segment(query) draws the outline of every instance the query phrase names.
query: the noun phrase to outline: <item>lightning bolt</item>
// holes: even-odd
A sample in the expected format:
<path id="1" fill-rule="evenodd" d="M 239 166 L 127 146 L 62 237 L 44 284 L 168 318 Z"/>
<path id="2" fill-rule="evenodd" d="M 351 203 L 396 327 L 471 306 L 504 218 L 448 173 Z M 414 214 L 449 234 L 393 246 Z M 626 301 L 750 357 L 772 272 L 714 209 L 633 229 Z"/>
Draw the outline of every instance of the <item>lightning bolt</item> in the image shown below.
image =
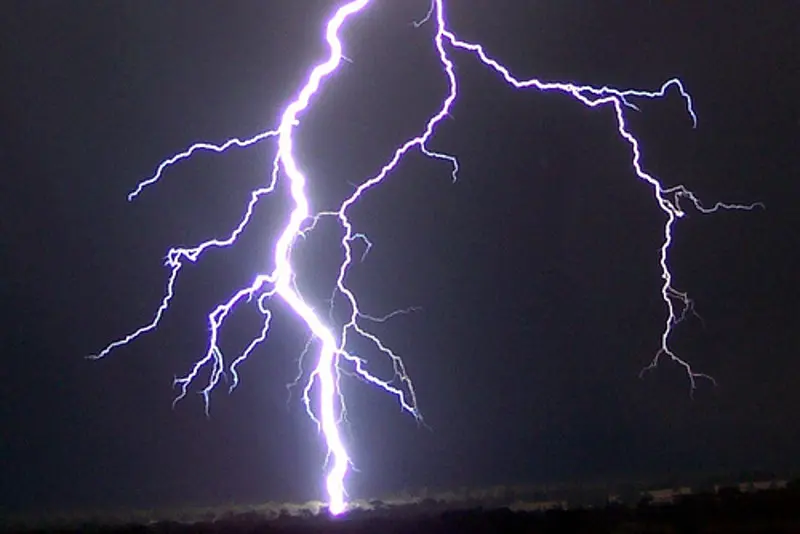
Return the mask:
<path id="1" fill-rule="evenodd" d="M 661 295 L 668 311 L 658 351 L 644 371 L 655 368 L 662 357 L 669 357 L 685 369 L 693 391 L 698 378 L 714 379 L 696 371 L 670 349 L 669 342 L 673 327 L 695 310 L 687 294 L 674 288 L 667 255 L 673 240 L 674 224 L 685 215 L 681 205 L 682 200 L 704 215 L 722 210 L 751 210 L 764 205 L 716 203 L 708 208 L 685 186 L 665 187 L 642 167 L 640 143 L 631 133 L 625 121 L 625 109 L 638 110 L 635 100 L 662 98 L 673 87 L 684 100 L 694 126 L 698 123 L 691 98 L 678 78 L 669 80 L 656 91 L 622 90 L 607 86 L 599 87 L 517 78 L 480 45 L 459 39 L 447 26 L 443 0 L 433 0 L 427 16 L 413 24 L 418 27 L 432 20 L 436 27 L 433 43 L 449 86 L 437 112 L 429 117 L 419 135 L 407 140 L 396 149 L 386 164 L 373 176 L 362 181 L 336 211 L 314 212 L 306 190 L 307 177 L 299 168 L 294 151 L 294 132 L 317 92 L 345 58 L 339 32 L 346 21 L 366 8 L 371 0 L 353 0 L 339 7 L 326 23 L 325 38 L 329 52 L 326 60 L 313 67 L 306 81 L 283 112 L 278 126 L 244 140 L 233 138 L 221 144 L 199 143 L 163 161 L 152 176 L 140 182 L 127 198 L 132 201 L 162 178 L 167 169 L 201 151 L 223 152 L 232 147 L 246 148 L 268 139 L 278 140 L 269 183 L 253 191 L 238 224 L 223 238 L 210 239 L 192 247 L 174 247 L 167 252 L 165 263 L 169 270 L 164 295 L 151 321 L 112 343 L 90 358 L 98 359 L 156 329 L 173 298 L 176 281 L 184 264 L 197 262 L 207 250 L 232 246 L 250 221 L 259 199 L 274 192 L 279 180 L 287 180 L 293 208 L 273 248 L 273 270 L 255 275 L 250 285 L 237 290 L 208 314 L 209 336 L 207 352 L 185 375 L 173 381 L 180 391 L 174 402 L 182 400 L 201 370 L 210 365 L 209 381 L 201 391 L 208 414 L 210 395 L 225 373 L 225 359 L 219 345 L 219 333 L 226 319 L 239 303 L 254 301 L 263 316 L 263 328 L 242 353 L 229 364 L 231 391 L 239 382 L 238 367 L 269 335 L 273 300 L 281 300 L 308 330 L 310 336 L 302 355 L 308 353 L 315 342 L 318 347 L 316 363 L 302 393 L 306 410 L 325 438 L 327 452 L 325 485 L 331 514 L 339 514 L 346 510 L 345 476 L 352 464 L 339 430 L 347 412 L 339 383 L 344 372 L 393 394 L 401 408 L 422 422 L 414 388 L 402 359 L 369 330 L 365 323 L 381 322 L 414 309 L 399 310 L 381 317 L 361 312 L 356 296 L 345 283 L 354 258 L 353 244 L 361 240 L 366 246 L 365 255 L 373 245 L 364 234 L 356 232 L 347 211 L 371 189 L 382 182 L 409 151 L 416 150 L 450 166 L 453 181 L 457 178 L 459 167 L 455 156 L 432 150 L 428 145 L 437 127 L 449 113 L 457 97 L 458 82 L 450 54 L 451 49 L 469 53 L 515 88 L 567 94 L 588 108 L 610 107 L 614 112 L 619 136 L 630 147 L 633 173 L 649 187 L 665 219 L 659 257 L 662 275 Z M 331 299 L 331 311 L 335 297 L 343 296 L 351 310 L 344 324 L 335 329 L 332 312 L 324 319 L 303 299 L 295 283 L 296 274 L 292 264 L 292 250 L 298 239 L 309 234 L 324 217 L 337 221 L 342 230 L 341 248 L 343 255 Z M 385 380 L 370 373 L 366 360 L 347 351 L 350 339 L 356 336 L 366 340 L 391 361 L 395 375 Z M 316 407 L 311 401 L 312 391 L 318 398 Z"/>

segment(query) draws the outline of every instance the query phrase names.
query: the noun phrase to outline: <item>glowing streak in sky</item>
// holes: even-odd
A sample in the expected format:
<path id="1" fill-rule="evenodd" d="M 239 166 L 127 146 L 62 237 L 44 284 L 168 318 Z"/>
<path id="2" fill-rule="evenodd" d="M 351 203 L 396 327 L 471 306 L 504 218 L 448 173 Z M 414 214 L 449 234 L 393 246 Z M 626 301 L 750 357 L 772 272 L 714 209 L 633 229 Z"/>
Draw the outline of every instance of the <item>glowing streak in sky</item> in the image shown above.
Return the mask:
<path id="1" fill-rule="evenodd" d="M 308 329 L 310 337 L 303 354 L 308 353 L 314 340 L 319 344 L 319 357 L 304 389 L 303 398 L 308 415 L 318 424 L 327 445 L 329 469 L 325 480 L 330 512 L 337 515 L 346 509 L 345 477 L 351 462 L 339 431 L 346 409 L 339 385 L 342 371 L 358 377 L 394 395 L 402 408 L 421 422 L 414 389 L 401 358 L 365 327 L 364 322 L 382 321 L 409 310 L 398 310 L 380 318 L 360 312 L 355 294 L 344 283 L 353 258 L 352 243 L 362 241 L 368 251 L 372 244 L 364 234 L 356 233 L 347 212 L 371 188 L 382 182 L 412 148 L 450 165 L 454 181 L 459 170 L 456 157 L 429 149 L 428 144 L 438 124 L 449 114 L 457 95 L 457 79 L 448 49 L 458 49 L 471 54 L 515 88 L 565 93 L 589 108 L 611 107 L 615 114 L 618 134 L 631 148 L 633 170 L 638 178 L 647 184 L 666 219 L 659 258 L 663 282 L 660 292 L 668 310 L 659 350 L 646 370 L 655 367 L 662 356 L 667 356 L 685 368 L 693 391 L 697 377 L 712 378 L 696 371 L 668 347 L 672 327 L 694 309 L 687 294 L 675 289 L 667 261 L 675 222 L 684 215 L 679 201 L 686 200 L 700 213 L 712 213 L 721 209 L 751 210 L 762 204 L 745 205 L 717 203 L 711 208 L 704 207 L 693 193 L 682 186 L 667 188 L 642 168 L 640 144 L 625 125 L 625 108 L 638 110 L 633 99 L 664 97 L 671 87 L 684 99 L 694 126 L 697 122 L 691 99 L 678 79 L 667 80 L 658 91 L 621 90 L 605 86 L 594 87 L 562 82 L 545 82 L 535 79 L 519 80 L 487 53 L 481 45 L 460 40 L 446 25 L 443 0 L 434 0 L 426 17 L 414 25 L 418 27 L 432 20 L 437 27 L 433 41 L 449 88 L 438 111 L 430 117 L 419 135 L 401 144 L 378 173 L 362 182 L 335 212 L 313 212 L 305 187 L 307 179 L 298 166 L 294 152 L 294 131 L 325 80 L 336 71 L 344 56 L 339 31 L 347 20 L 364 9 L 371 0 L 353 0 L 340 7 L 327 22 L 325 36 L 329 51 L 327 59 L 313 68 L 306 81 L 284 111 L 277 129 L 262 132 L 246 140 L 232 139 L 222 144 L 198 143 L 162 162 L 152 176 L 140 182 L 127 198 L 132 201 L 149 186 L 159 182 L 167 168 L 201 151 L 222 152 L 233 146 L 246 147 L 269 138 L 276 138 L 278 145 L 269 183 L 253 191 L 238 225 L 223 239 L 209 239 L 192 248 L 170 248 L 165 260 L 169 270 L 164 297 L 150 322 L 109 345 L 91 358 L 99 359 L 157 327 L 172 300 L 177 276 L 186 262 L 196 262 L 206 250 L 232 246 L 248 224 L 260 198 L 273 192 L 280 178 L 288 181 L 293 209 L 274 247 L 272 272 L 257 274 L 250 285 L 237 291 L 208 314 L 209 338 L 207 352 L 186 375 L 174 381 L 181 390 L 174 402 L 181 400 L 200 371 L 210 363 L 209 381 L 201 391 L 208 412 L 211 391 L 217 386 L 226 366 L 218 342 L 219 332 L 229 314 L 241 301 L 255 301 L 264 318 L 262 331 L 229 366 L 232 390 L 239 383 L 238 367 L 268 335 L 272 313 L 268 305 L 273 296 L 282 300 Z M 345 233 L 340 243 L 344 254 L 331 300 L 341 294 L 349 302 L 349 319 L 335 332 L 331 313 L 326 320 L 311 308 L 297 290 L 291 258 L 292 248 L 298 238 L 307 235 L 323 217 L 336 219 Z M 367 368 L 367 361 L 345 350 L 352 335 L 366 339 L 393 362 L 394 376 L 388 380 L 376 377 Z M 318 401 L 316 409 L 312 406 L 311 393 L 316 390 Z"/>

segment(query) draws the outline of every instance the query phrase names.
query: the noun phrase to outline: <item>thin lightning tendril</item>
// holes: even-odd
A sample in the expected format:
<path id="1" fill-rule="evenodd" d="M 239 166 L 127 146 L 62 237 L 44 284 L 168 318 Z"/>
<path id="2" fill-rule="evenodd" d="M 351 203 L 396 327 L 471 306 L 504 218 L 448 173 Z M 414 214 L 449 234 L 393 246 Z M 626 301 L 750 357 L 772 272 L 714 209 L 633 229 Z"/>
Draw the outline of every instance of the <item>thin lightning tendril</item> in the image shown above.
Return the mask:
<path id="1" fill-rule="evenodd" d="M 447 28 L 443 0 L 433 0 L 428 14 L 413 25 L 417 28 L 432 20 L 436 26 L 433 42 L 449 88 L 437 112 L 428 119 L 421 134 L 401 144 L 377 174 L 355 186 L 354 192 L 340 204 L 338 210 L 313 213 L 305 188 L 307 179 L 294 158 L 294 131 L 325 80 L 334 73 L 345 58 L 339 33 L 346 20 L 364 10 L 371 0 L 353 0 L 340 7 L 327 22 L 325 36 L 329 51 L 328 59 L 311 69 L 308 79 L 284 111 L 277 129 L 265 131 L 245 140 L 234 138 L 221 144 L 199 143 L 163 161 L 152 176 L 140 182 L 127 198 L 133 201 L 148 187 L 160 181 L 167 169 L 201 151 L 223 152 L 233 147 L 245 148 L 274 137 L 278 141 L 269 184 L 252 191 L 241 220 L 225 238 L 208 240 L 189 248 L 170 248 L 164 261 L 169 270 L 164 296 L 151 321 L 89 358 L 100 359 L 137 338 L 156 329 L 172 301 L 179 272 L 186 262 L 195 263 L 209 249 L 233 246 L 250 221 L 258 201 L 275 190 L 279 180 L 288 180 L 293 208 L 273 250 L 274 268 L 269 274 L 258 274 L 249 285 L 238 290 L 208 314 L 209 336 L 207 352 L 185 376 L 173 380 L 180 391 L 174 403 L 184 398 L 200 371 L 210 365 L 209 381 L 201 391 L 208 414 L 211 393 L 225 373 L 225 360 L 219 345 L 219 334 L 223 324 L 237 304 L 255 299 L 263 320 L 262 330 L 230 365 L 230 392 L 239 384 L 238 368 L 268 336 L 272 317 L 270 304 L 274 296 L 283 301 L 309 330 L 309 337 L 299 361 L 299 375 L 287 388 L 297 385 L 303 376 L 303 360 L 316 342 L 319 356 L 302 392 L 306 411 L 324 435 L 327 451 L 325 483 L 330 512 L 335 515 L 346 511 L 345 475 L 353 466 L 339 432 L 347 413 L 340 384 L 342 373 L 356 377 L 393 395 L 402 409 L 424 424 L 417 403 L 416 393 L 402 359 L 364 326 L 363 321 L 375 323 L 418 310 L 410 307 L 377 317 L 360 311 L 356 296 L 345 282 L 354 257 L 353 243 L 362 242 L 366 247 L 360 258 L 362 262 L 373 245 L 366 235 L 355 231 L 347 212 L 367 191 L 381 183 L 413 148 L 450 166 L 452 180 L 456 180 L 459 169 L 457 157 L 430 149 L 428 144 L 440 122 L 449 114 L 457 96 L 457 79 L 448 48 L 469 53 L 515 88 L 567 94 L 589 108 L 612 107 L 619 135 L 630 147 L 635 175 L 649 186 L 658 205 L 666 217 L 659 257 L 662 276 L 661 296 L 668 310 L 659 350 L 643 372 L 655 368 L 664 355 L 685 368 L 693 392 L 698 378 L 714 379 L 707 374 L 696 372 L 670 349 L 669 340 L 673 327 L 691 313 L 696 314 L 693 302 L 686 293 L 675 289 L 667 261 L 675 222 L 685 215 L 680 202 L 685 201 L 704 215 L 722 210 L 751 210 L 764 205 L 718 203 L 706 208 L 693 193 L 681 185 L 666 188 L 642 167 L 640 143 L 627 128 L 624 109 L 640 110 L 633 100 L 663 98 L 672 87 L 683 97 L 694 127 L 698 124 L 691 97 L 677 78 L 669 80 L 657 91 L 626 90 L 515 78 L 506 67 L 488 55 L 481 45 L 461 40 Z M 299 294 L 291 261 L 292 248 L 299 238 L 307 236 L 324 217 L 336 220 L 343 231 L 341 246 L 343 251 L 326 323 Z M 394 376 L 385 380 L 370 373 L 366 360 L 346 350 L 352 337 L 364 338 L 393 363 Z M 333 308 L 337 295 L 347 300 L 350 315 L 336 334 L 333 329 Z M 312 392 L 319 402 L 313 407 Z"/>

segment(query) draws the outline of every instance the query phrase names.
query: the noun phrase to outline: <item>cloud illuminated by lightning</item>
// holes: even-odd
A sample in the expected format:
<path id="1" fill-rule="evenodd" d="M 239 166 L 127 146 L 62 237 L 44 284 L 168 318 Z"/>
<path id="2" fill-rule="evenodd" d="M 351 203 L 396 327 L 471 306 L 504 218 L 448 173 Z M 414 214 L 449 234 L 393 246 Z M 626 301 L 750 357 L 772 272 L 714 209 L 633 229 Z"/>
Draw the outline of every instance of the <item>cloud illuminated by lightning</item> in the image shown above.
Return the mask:
<path id="1" fill-rule="evenodd" d="M 201 151 L 222 152 L 234 146 L 244 148 L 270 138 L 278 140 L 269 183 L 253 191 L 238 224 L 223 238 L 209 239 L 193 247 L 176 247 L 169 250 L 165 262 L 169 270 L 164 297 L 150 322 L 110 344 L 92 358 L 99 359 L 157 327 L 173 299 L 175 283 L 184 264 L 197 262 L 206 250 L 232 246 L 249 223 L 259 199 L 274 192 L 279 180 L 287 180 L 293 208 L 274 246 L 271 271 L 257 274 L 249 285 L 233 293 L 208 314 L 209 338 L 207 351 L 184 376 L 174 380 L 180 391 L 174 402 L 183 399 L 200 371 L 210 365 L 209 380 L 201 391 L 208 412 L 211 393 L 225 373 L 226 362 L 218 343 L 220 330 L 232 310 L 243 301 L 255 302 L 263 317 L 263 328 L 240 355 L 229 363 L 231 391 L 239 382 L 238 367 L 269 336 L 273 300 L 281 300 L 308 330 L 310 337 L 304 355 L 316 344 L 319 353 L 302 394 L 307 413 L 316 422 L 325 439 L 328 453 L 328 471 L 325 482 L 330 512 L 337 515 L 347 509 L 344 483 L 351 461 L 339 431 L 347 410 L 339 386 L 342 372 L 355 376 L 393 395 L 403 409 L 422 422 L 415 391 L 402 359 L 367 329 L 366 323 L 388 320 L 394 315 L 412 310 L 400 310 L 381 317 L 361 312 L 355 294 L 347 287 L 346 278 L 354 257 L 352 243 L 362 241 L 368 249 L 373 245 L 364 234 L 355 231 L 347 211 L 371 189 L 381 183 L 408 152 L 415 150 L 449 165 L 454 181 L 459 169 L 456 157 L 432 150 L 428 145 L 439 123 L 448 115 L 457 97 L 458 82 L 449 50 L 458 49 L 471 54 L 515 88 L 565 93 L 589 108 L 610 107 L 615 112 L 618 134 L 631 150 L 633 171 L 650 189 L 665 218 L 659 258 L 662 274 L 661 294 L 668 311 L 659 349 L 648 368 L 656 367 L 661 356 L 667 356 L 685 368 L 693 390 L 696 378 L 709 376 L 695 371 L 668 347 L 672 328 L 694 308 L 687 294 L 675 289 L 667 261 L 675 222 L 685 214 L 679 202 L 685 201 L 701 213 L 711 213 L 723 209 L 750 210 L 761 204 L 746 205 L 717 203 L 707 209 L 694 194 L 682 186 L 666 188 L 642 167 L 640 144 L 625 125 L 625 108 L 637 110 L 635 99 L 664 97 L 672 87 L 681 95 L 695 127 L 697 122 L 691 98 L 678 79 L 670 79 L 658 91 L 621 90 L 606 86 L 598 87 L 515 78 L 508 69 L 490 56 L 481 45 L 461 40 L 447 27 L 443 0 L 434 0 L 426 17 L 414 26 L 432 21 L 436 26 L 433 43 L 449 87 L 437 112 L 427 120 L 419 135 L 403 142 L 376 174 L 360 183 L 335 211 L 315 212 L 306 191 L 307 176 L 300 170 L 294 154 L 294 131 L 323 85 L 345 59 L 339 32 L 346 21 L 366 8 L 371 0 L 352 0 L 336 10 L 326 24 L 327 59 L 312 68 L 307 79 L 285 109 L 277 127 L 244 140 L 234 138 L 221 144 L 199 143 L 163 161 L 152 176 L 140 182 L 128 197 L 131 201 L 162 178 L 169 167 Z M 335 328 L 332 312 L 322 318 L 301 296 L 295 283 L 296 274 L 291 261 L 294 243 L 314 229 L 322 218 L 335 219 L 343 231 L 341 242 L 343 255 L 331 300 L 340 295 L 346 299 L 350 311 L 345 323 Z M 394 376 L 385 380 L 370 373 L 366 360 L 347 351 L 351 338 L 364 338 L 393 363 Z M 316 407 L 311 404 L 312 391 L 318 398 Z"/>

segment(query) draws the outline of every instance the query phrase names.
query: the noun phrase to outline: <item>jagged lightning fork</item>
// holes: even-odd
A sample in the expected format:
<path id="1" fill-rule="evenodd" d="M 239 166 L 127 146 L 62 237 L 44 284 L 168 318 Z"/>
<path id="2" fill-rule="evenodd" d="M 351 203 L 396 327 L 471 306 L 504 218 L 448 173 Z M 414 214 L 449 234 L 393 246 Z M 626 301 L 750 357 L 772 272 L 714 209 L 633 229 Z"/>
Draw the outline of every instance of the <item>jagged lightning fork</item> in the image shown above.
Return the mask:
<path id="1" fill-rule="evenodd" d="M 340 385 L 342 373 L 355 376 L 395 396 L 401 408 L 422 422 L 414 389 L 402 359 L 361 323 L 381 322 L 416 309 L 409 308 L 383 315 L 373 315 L 360 311 L 355 294 L 347 287 L 346 278 L 353 261 L 353 242 L 360 241 L 366 245 L 361 261 L 373 245 L 365 235 L 354 230 L 347 210 L 388 176 L 405 154 L 416 148 L 426 156 L 450 164 L 453 181 L 458 177 L 458 161 L 454 156 L 430 149 L 428 144 L 438 124 L 449 114 L 457 95 L 457 80 L 448 48 L 469 52 L 516 88 L 566 93 L 591 109 L 609 105 L 615 112 L 618 134 L 631 146 L 633 170 L 651 189 L 666 219 L 659 259 L 663 281 L 661 293 L 668 312 L 660 349 L 646 370 L 656 366 L 661 356 L 667 355 L 686 369 L 693 391 L 696 378 L 709 376 L 693 371 L 690 365 L 672 352 L 668 344 L 672 328 L 695 308 L 686 293 L 674 289 L 667 261 L 674 223 L 684 214 L 679 201 L 686 200 L 700 213 L 712 213 L 722 209 L 749 210 L 764 206 L 759 203 L 747 205 L 718 203 L 707 209 L 692 192 L 682 186 L 667 188 L 642 168 L 639 142 L 628 130 L 624 116 L 625 108 L 637 110 L 634 99 L 663 97 L 672 86 L 683 96 L 695 127 L 697 119 L 691 98 L 679 80 L 671 79 L 654 92 L 518 79 L 485 52 L 482 46 L 461 40 L 446 27 L 443 0 L 433 0 L 427 16 L 413 25 L 417 28 L 432 20 L 437 27 L 433 40 L 449 88 L 437 112 L 428 119 L 421 134 L 402 143 L 376 175 L 355 186 L 354 192 L 342 202 L 337 210 L 313 213 L 305 187 L 307 179 L 298 166 L 293 150 L 294 131 L 324 80 L 336 71 L 344 57 L 339 32 L 346 20 L 362 11 L 371 0 L 352 0 L 340 6 L 326 23 L 327 59 L 314 67 L 295 97 L 284 110 L 278 127 L 244 140 L 233 138 L 221 144 L 198 143 L 162 162 L 152 176 L 140 182 L 128 197 L 133 201 L 144 189 L 160 180 L 167 168 L 202 150 L 222 152 L 232 147 L 244 148 L 273 137 L 278 141 L 269 184 L 252 191 L 240 222 L 224 239 L 211 239 L 192 247 L 175 247 L 168 251 L 165 264 L 169 269 L 164 297 L 150 322 L 110 344 L 91 358 L 99 359 L 157 327 L 170 304 L 179 272 L 186 262 L 196 263 L 207 250 L 232 246 L 248 224 L 260 198 L 274 192 L 279 179 L 287 179 L 293 208 L 273 250 L 274 270 L 256 275 L 250 285 L 233 293 L 208 315 L 209 339 L 207 351 L 185 376 L 174 379 L 180 390 L 175 402 L 186 396 L 188 389 L 204 367 L 211 365 L 208 382 L 201 392 L 208 413 L 211 392 L 225 373 L 225 358 L 219 346 L 220 329 L 238 303 L 254 301 L 264 318 L 261 331 L 229 366 L 232 390 L 239 382 L 238 368 L 260 343 L 267 341 L 272 315 L 270 304 L 274 296 L 284 302 L 309 329 L 309 340 L 300 358 L 298 382 L 303 373 L 303 358 L 316 344 L 320 354 L 302 393 L 307 413 L 322 431 L 327 447 L 326 467 L 331 466 L 325 481 L 331 514 L 338 514 L 346 510 L 345 476 L 352 464 L 340 434 L 340 424 L 346 420 L 346 407 Z M 326 320 L 310 307 L 298 290 L 290 253 L 299 238 L 309 234 L 324 217 L 337 221 L 343 231 L 341 242 L 343 253 Z M 393 363 L 394 377 L 381 380 L 368 371 L 366 360 L 345 350 L 352 335 L 366 339 Z M 337 296 L 343 296 L 349 307 L 349 318 L 335 333 L 332 309 Z M 315 410 L 311 398 L 314 391 L 319 400 Z"/>

